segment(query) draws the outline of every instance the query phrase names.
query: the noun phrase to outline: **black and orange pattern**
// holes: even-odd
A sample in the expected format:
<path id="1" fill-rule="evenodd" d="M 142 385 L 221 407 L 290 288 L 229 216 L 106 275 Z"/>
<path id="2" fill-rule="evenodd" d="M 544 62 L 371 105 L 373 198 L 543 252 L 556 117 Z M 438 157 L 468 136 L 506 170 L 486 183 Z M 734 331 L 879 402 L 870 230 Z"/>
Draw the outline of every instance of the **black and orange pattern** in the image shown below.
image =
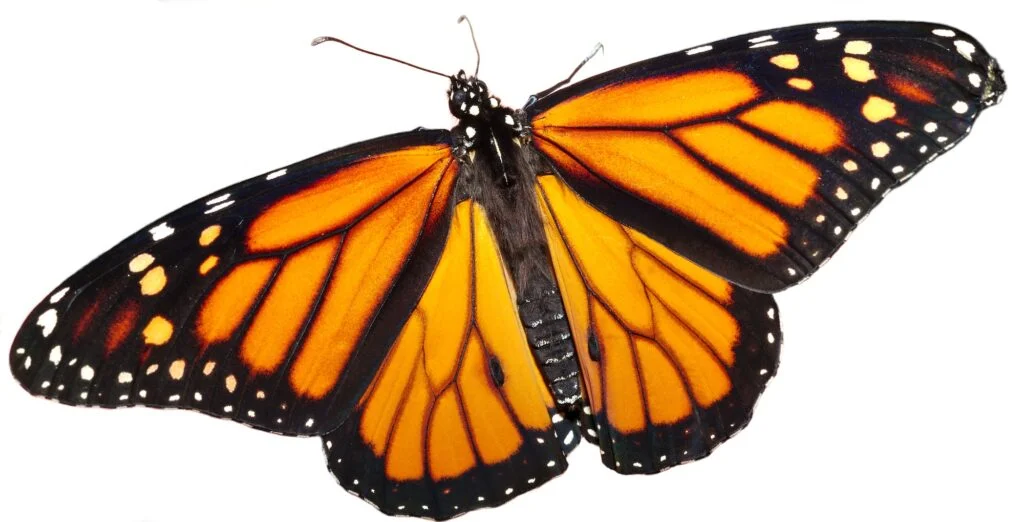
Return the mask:
<path id="1" fill-rule="evenodd" d="M 754 403 L 777 368 L 781 336 L 775 302 L 770 295 L 754 293 L 734 285 L 673 252 L 634 229 L 616 222 L 586 203 L 553 174 L 539 177 L 539 192 L 553 263 L 582 368 L 592 427 L 588 437 L 601 445 L 605 465 L 622 473 L 652 473 L 705 455 L 748 423 Z"/>
<path id="2" fill-rule="evenodd" d="M 345 147 L 226 188 L 166 216 L 127 239 L 62 283 L 33 310 L 15 338 L 9 363 L 16 378 L 29 393 L 73 405 L 183 407 L 285 435 L 321 435 L 329 468 L 344 488 L 389 514 L 447 519 L 474 509 L 502 504 L 566 471 L 566 457 L 583 437 L 600 446 L 604 465 L 622 474 L 653 473 L 705 456 L 749 423 L 754 404 L 777 369 L 782 338 L 773 292 L 795 285 L 822 265 L 885 194 L 965 137 L 979 112 L 998 101 L 1006 87 L 997 64 L 974 39 L 953 28 L 915 23 L 852 22 L 793 27 L 736 37 L 614 70 L 532 99 L 522 111 L 503 107 L 480 80 L 462 72 L 450 78 L 449 107 L 460 123 L 450 132 L 417 130 Z"/>
<path id="3" fill-rule="evenodd" d="M 932 25 L 880 23 L 822 24 L 755 33 L 653 59 L 603 74 L 561 90 L 528 107 L 537 147 L 547 155 L 572 187 L 614 219 L 637 228 L 681 254 L 743 286 L 762 292 L 780 291 L 806 278 L 836 251 L 856 225 L 892 189 L 964 138 L 980 111 L 997 101 L 1005 87 L 996 64 L 973 39 L 957 30 Z"/>
<path id="4" fill-rule="evenodd" d="M 344 487 L 391 514 L 412 514 L 445 519 L 469 508 L 500 505 L 519 493 L 534 488 L 566 470 L 565 456 L 580 440 L 575 426 L 561 418 L 532 356 L 515 306 L 515 294 L 484 211 L 469 200 L 457 205 L 446 246 L 424 294 L 357 409 L 357 415 L 338 430 L 324 436 L 328 465 Z"/>
<path id="5" fill-rule="evenodd" d="M 453 206 L 452 192 L 458 166 L 448 151 L 446 132 L 415 132 L 333 151 L 217 192 L 155 222 L 69 278 L 32 313 L 15 340 L 15 374 L 27 390 L 68 404 L 113 407 L 136 405 L 189 408 L 283 434 L 317 434 L 338 424 L 359 398 L 360 381 L 368 381 L 393 340 L 393 327 L 404 322 L 443 246 Z"/>

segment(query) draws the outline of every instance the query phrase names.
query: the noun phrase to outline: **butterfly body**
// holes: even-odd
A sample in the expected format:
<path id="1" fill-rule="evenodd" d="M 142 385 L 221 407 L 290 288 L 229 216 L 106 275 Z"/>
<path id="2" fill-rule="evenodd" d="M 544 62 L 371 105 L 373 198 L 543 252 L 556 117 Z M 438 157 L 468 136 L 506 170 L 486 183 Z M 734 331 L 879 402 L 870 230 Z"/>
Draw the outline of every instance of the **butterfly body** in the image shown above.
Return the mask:
<path id="1" fill-rule="evenodd" d="M 283 434 L 321 436 L 329 468 L 343 487 L 388 513 L 446 519 L 479 507 L 496 506 L 564 472 L 567 454 L 584 438 L 600 446 L 603 464 L 622 474 L 652 474 L 705 456 L 749 423 L 755 403 L 778 366 L 782 334 L 773 293 L 796 284 L 824 265 L 854 227 L 891 190 L 964 138 L 982 110 L 997 103 L 1005 87 L 997 64 L 973 38 L 953 28 L 920 23 L 846 22 L 792 27 L 736 37 L 624 67 L 538 96 L 521 110 L 502 106 L 481 81 L 462 72 L 451 77 L 448 107 L 459 123 L 451 130 L 415 130 L 337 149 L 218 191 L 155 221 L 73 275 L 38 304 L 15 337 L 10 359 L 15 378 L 31 393 L 73 405 L 181 407 Z"/>
<path id="2" fill-rule="evenodd" d="M 583 395 L 570 331 L 560 299 L 546 244 L 542 219 L 533 190 L 538 174 L 545 171 L 543 161 L 532 147 L 528 123 L 524 112 L 503 106 L 483 82 L 462 72 L 452 76 L 448 107 L 460 123 L 452 130 L 454 154 L 466 170 L 461 183 L 456 189 L 459 198 L 477 201 L 493 221 L 494 233 L 509 271 L 517 298 L 518 310 L 537 364 L 541 367 L 547 385 L 564 415 L 572 415 Z"/>

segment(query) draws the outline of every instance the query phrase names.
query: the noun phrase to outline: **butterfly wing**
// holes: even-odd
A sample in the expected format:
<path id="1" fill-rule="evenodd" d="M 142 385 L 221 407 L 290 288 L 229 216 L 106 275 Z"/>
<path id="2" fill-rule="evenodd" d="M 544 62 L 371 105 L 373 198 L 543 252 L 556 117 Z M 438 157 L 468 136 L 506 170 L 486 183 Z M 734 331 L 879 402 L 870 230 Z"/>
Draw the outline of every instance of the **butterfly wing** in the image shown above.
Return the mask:
<path id="1" fill-rule="evenodd" d="M 565 471 L 565 456 L 579 441 L 575 426 L 555 415 L 555 406 L 533 358 L 515 307 L 514 291 L 487 218 L 479 206 L 468 200 L 457 205 L 443 254 L 423 294 L 373 382 L 360 401 L 352 418 L 337 430 L 323 436 L 328 465 L 343 487 L 388 513 L 447 519 L 472 509 L 499 505 Z"/>
<path id="2" fill-rule="evenodd" d="M 766 292 L 780 291 L 808 277 L 836 251 L 859 221 L 892 189 L 965 137 L 979 112 L 998 101 L 1005 88 L 999 67 L 976 40 L 956 29 L 929 24 L 878 22 L 850 22 L 794 27 L 746 35 L 649 60 L 606 73 L 558 91 L 528 107 L 536 145 L 573 189 L 604 213 L 744 287 Z"/>
<path id="3" fill-rule="evenodd" d="M 28 392 L 69 404 L 114 407 L 139 404 L 192 409 L 285 434 L 315 434 L 338 425 L 366 387 L 425 286 L 443 245 L 454 201 L 451 196 L 457 172 L 446 131 L 419 131 L 387 137 L 333 151 L 233 186 L 192 203 L 136 233 L 69 278 L 35 308 L 14 339 L 10 363 L 15 377 Z"/>
<path id="4" fill-rule="evenodd" d="M 781 336 L 774 298 L 738 287 L 679 255 L 636 229 L 617 222 L 585 201 L 554 174 L 538 177 L 538 196 L 558 285 L 561 291 L 583 377 L 590 416 L 588 438 L 601 446 L 604 464 L 620 473 L 653 473 L 683 462 L 701 458 L 748 423 L 754 403 L 777 368 Z"/>

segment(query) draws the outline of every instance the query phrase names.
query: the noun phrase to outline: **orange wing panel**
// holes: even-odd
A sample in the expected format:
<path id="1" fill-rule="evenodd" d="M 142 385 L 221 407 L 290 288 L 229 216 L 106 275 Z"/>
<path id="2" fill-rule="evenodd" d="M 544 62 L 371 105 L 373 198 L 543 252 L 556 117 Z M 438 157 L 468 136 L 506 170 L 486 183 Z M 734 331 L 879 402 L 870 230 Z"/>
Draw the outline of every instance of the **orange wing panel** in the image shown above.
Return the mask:
<path id="1" fill-rule="evenodd" d="M 555 175 L 538 177 L 538 196 L 556 274 L 581 365 L 588 404 L 598 427 L 606 464 L 622 472 L 648 472 L 700 456 L 749 416 L 750 406 L 777 363 L 778 328 L 772 297 L 745 291 L 671 251 L 640 232 L 611 219 L 587 203 Z M 723 427 L 720 422 L 737 416 Z"/>
<path id="2" fill-rule="evenodd" d="M 557 105 L 535 118 L 533 124 L 535 129 L 562 127 L 641 126 L 666 126 L 725 113 L 732 109 L 755 100 L 760 90 L 746 75 L 728 70 L 709 70 L 674 76 L 654 77 L 607 86 Z M 679 100 L 687 100 L 685 105 L 680 105 Z"/>
<path id="3" fill-rule="evenodd" d="M 299 192 L 278 201 L 262 213 L 251 225 L 247 234 L 247 245 L 253 251 L 271 251 L 286 248 L 319 235 L 351 224 L 410 183 L 425 176 L 435 178 L 447 167 L 450 151 L 448 145 L 424 145 L 373 156 L 353 165 L 348 165 L 336 173 Z"/>
<path id="4" fill-rule="evenodd" d="M 514 290 L 490 224 L 482 208 L 467 199 L 456 206 L 444 250 L 412 315 L 388 353 L 382 368 L 362 398 L 356 416 L 338 431 L 331 443 L 347 448 L 339 458 L 348 465 L 334 471 L 370 501 L 386 503 L 385 510 L 404 511 L 412 505 L 427 507 L 448 496 L 463 499 L 440 502 L 445 509 L 482 503 L 500 503 L 564 470 L 564 453 L 556 433 L 554 402 L 534 360 L 516 309 Z M 354 472 L 353 461 L 361 463 L 363 475 Z M 521 482 L 508 483 L 517 476 Z"/>
<path id="5" fill-rule="evenodd" d="M 646 132 L 551 129 L 544 133 L 545 140 L 537 141 L 539 149 L 556 157 L 554 142 L 560 143 L 567 153 L 595 170 L 598 176 L 622 190 L 635 193 L 644 199 L 700 224 L 731 243 L 734 247 L 755 257 L 764 257 L 778 252 L 779 246 L 786 243 L 788 227 L 781 217 L 743 192 L 730 185 L 703 166 L 699 161 L 682 149 L 668 136 L 659 132 Z"/>

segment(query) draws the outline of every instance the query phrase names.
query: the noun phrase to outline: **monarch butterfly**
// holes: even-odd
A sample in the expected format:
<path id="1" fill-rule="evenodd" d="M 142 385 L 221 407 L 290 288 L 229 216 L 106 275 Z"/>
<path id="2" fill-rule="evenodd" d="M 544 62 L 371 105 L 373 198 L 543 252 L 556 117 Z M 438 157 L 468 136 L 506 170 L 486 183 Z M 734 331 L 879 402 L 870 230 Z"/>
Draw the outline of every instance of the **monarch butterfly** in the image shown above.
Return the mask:
<path id="1" fill-rule="evenodd" d="M 968 122 L 987 104 L 995 101 L 1003 88 L 994 64 L 979 45 L 960 31 L 935 25 L 823 24 L 779 29 L 711 44 L 712 50 L 688 53 L 702 48 L 692 48 L 674 56 L 655 60 L 654 66 L 613 71 L 600 77 L 579 83 L 532 103 L 524 112 L 497 113 L 512 118 L 511 127 L 533 127 L 531 134 L 491 134 L 498 147 L 467 146 L 471 127 L 474 135 L 487 135 L 488 124 L 473 124 L 471 104 L 459 129 L 464 151 L 448 152 L 448 135 L 438 132 L 414 132 L 329 153 L 210 195 L 153 224 L 54 290 L 31 315 L 12 347 L 11 369 L 30 392 L 69 402 L 118 405 L 123 394 L 127 403 L 216 409 L 208 412 L 282 432 L 327 435 L 324 446 L 344 487 L 356 491 L 386 511 L 440 518 L 452 516 L 466 509 L 498 504 L 539 484 L 564 467 L 564 458 L 555 452 L 548 461 L 535 458 L 545 451 L 567 452 L 580 437 L 591 433 L 605 449 L 605 463 L 622 472 L 647 472 L 700 456 L 743 425 L 763 382 L 772 374 L 781 333 L 778 331 L 777 313 L 769 295 L 742 289 L 776 290 L 807 275 L 832 252 L 824 252 L 815 257 L 811 247 L 816 239 L 833 251 L 839 244 L 812 232 L 835 222 L 845 225 L 838 235 L 841 239 L 875 202 L 872 190 L 883 191 L 916 171 L 917 164 L 931 157 L 919 157 L 886 133 L 885 141 L 852 142 L 902 127 L 914 132 L 903 139 L 925 140 L 935 133 L 928 130 L 931 121 L 897 120 L 910 117 L 910 107 L 934 119 L 948 134 L 935 136 L 927 152 L 936 153 L 965 135 Z M 273 342 L 247 343 L 248 332 L 260 329 L 260 313 L 256 309 L 240 319 L 231 318 L 238 302 L 259 285 L 252 300 L 264 302 L 263 307 L 285 299 L 275 299 L 275 288 L 294 289 L 299 295 L 314 295 L 325 306 L 332 301 L 326 274 L 331 266 L 353 266 L 342 262 L 345 245 L 356 226 L 346 229 L 346 237 L 331 236 L 319 230 L 301 237 L 303 247 L 275 257 L 283 246 L 290 249 L 296 237 L 287 230 L 294 223 L 309 228 L 303 220 L 332 219 L 327 210 L 316 213 L 296 212 L 294 202 L 339 193 L 337 200 L 345 203 L 359 193 L 323 182 L 372 161 L 398 161 L 416 165 L 419 160 L 433 166 L 420 172 L 407 172 L 410 188 L 420 188 L 409 201 L 398 204 L 382 201 L 364 220 L 378 215 L 390 205 L 394 214 L 421 207 L 425 217 L 421 230 L 413 231 L 421 236 L 402 275 L 394 277 L 401 284 L 423 287 L 389 294 L 412 302 L 385 300 L 372 324 L 364 327 L 362 346 L 384 346 L 373 353 L 381 359 L 340 361 L 354 366 L 338 374 L 351 370 L 366 381 L 348 385 L 332 384 L 352 396 L 348 407 L 324 405 L 316 394 L 325 385 L 316 370 L 296 393 L 299 380 L 293 366 L 287 374 L 282 370 L 290 364 L 300 367 L 304 346 L 292 341 L 286 359 L 295 363 L 277 362 L 268 347 Z M 674 154 L 699 159 L 700 167 L 685 171 L 709 172 L 697 194 L 733 185 L 747 197 L 733 200 L 732 217 L 754 216 L 741 221 L 757 227 L 774 223 L 794 237 L 792 267 L 762 253 L 784 245 L 758 240 L 756 232 L 743 232 L 742 223 L 702 222 L 700 208 L 673 206 L 673 202 L 657 198 L 665 193 L 643 193 L 644 197 L 604 194 L 593 182 L 588 183 L 589 162 L 611 161 L 614 150 L 575 150 L 560 136 L 571 124 L 544 124 L 563 116 L 605 117 L 605 111 L 569 110 L 592 96 L 613 96 L 616 82 L 625 81 L 630 89 L 655 89 L 655 95 L 637 96 L 637 100 L 660 100 L 657 89 L 694 89 L 694 92 L 746 92 L 744 100 L 729 108 L 738 110 L 736 124 L 722 124 L 716 108 L 699 110 L 697 122 L 684 117 L 702 132 L 679 132 L 671 144 L 685 151 Z M 408 469 L 416 460 L 387 457 L 395 455 L 391 446 L 381 455 L 375 453 L 377 440 L 363 432 L 367 412 L 372 411 L 377 388 L 387 379 L 387 368 L 398 367 L 405 335 L 413 335 L 412 327 L 430 331 L 430 325 L 410 326 L 410 317 L 430 317 L 439 313 L 424 303 L 451 288 L 466 288 L 456 275 L 455 282 L 436 283 L 447 258 L 470 259 L 475 270 L 470 278 L 490 284 L 473 292 L 476 306 L 492 306 L 493 315 L 484 316 L 461 349 L 467 350 L 460 368 L 475 368 L 475 371 L 459 370 L 458 384 L 490 391 L 492 400 L 485 407 L 468 403 L 486 397 L 487 391 L 458 401 L 467 403 L 456 409 L 462 420 L 464 441 L 455 436 L 437 442 L 449 450 L 471 449 L 453 457 L 430 461 L 430 436 L 421 469 Z M 602 296 L 604 278 L 595 273 L 617 260 L 615 251 L 598 260 L 576 258 L 590 251 L 574 243 L 595 238 L 615 238 L 640 255 L 634 270 L 648 293 L 670 287 L 651 284 L 639 272 L 672 277 L 664 285 L 689 284 L 648 304 L 656 325 L 671 324 L 674 296 L 693 295 L 707 309 L 694 322 L 706 322 L 708 332 L 681 332 L 675 336 L 654 331 L 656 350 L 644 343 L 642 332 L 630 331 L 638 347 L 631 348 L 639 362 L 633 369 L 641 392 L 649 386 L 670 396 L 656 401 L 635 389 L 612 393 L 623 382 L 608 378 L 606 368 L 622 368 L 622 361 L 611 360 L 627 352 L 612 349 L 616 337 L 603 329 L 632 322 L 632 307 L 611 305 L 619 297 Z M 700 388 L 689 381 L 704 372 L 714 373 L 713 369 L 691 370 L 685 356 L 673 353 L 671 347 L 660 346 L 658 337 L 665 334 L 665 343 L 688 335 L 697 343 L 732 324 L 739 330 L 731 350 L 739 365 L 745 349 L 765 360 L 745 360 L 752 363 L 748 381 L 724 361 L 729 386 L 742 392 L 734 397 L 728 391 L 725 398 L 702 398 Z M 523 353 L 495 346 L 520 337 L 536 348 L 536 328 L 549 326 L 558 311 L 532 319 L 524 314 L 538 301 L 543 308 L 562 305 L 568 321 L 555 318 L 558 342 L 580 342 L 574 351 L 561 352 L 561 356 L 581 361 L 583 388 L 561 387 L 551 381 L 572 383 L 573 379 L 556 380 L 544 371 L 541 375 Z M 498 181 L 513 188 L 504 190 L 531 190 L 513 201 L 535 202 L 537 218 L 546 226 L 532 235 L 514 228 L 515 221 L 501 217 L 519 216 L 521 212 L 505 208 L 502 200 L 487 200 L 495 194 L 466 180 L 483 178 L 481 165 L 508 166 Z M 760 164 L 782 164 L 784 172 L 797 172 L 809 164 L 818 174 L 815 184 L 845 180 L 851 186 L 830 185 L 821 201 L 814 194 L 775 185 L 754 172 Z M 675 164 L 663 144 L 637 139 L 641 156 L 617 160 L 648 168 L 641 160 L 656 154 L 659 161 L 652 168 Z M 268 337 L 312 335 L 319 322 L 310 318 L 314 311 L 275 310 L 278 318 L 293 314 L 307 317 L 295 332 L 280 331 L 279 323 L 267 326 Z M 476 438 L 481 424 L 501 431 L 501 420 L 511 421 L 513 431 L 520 430 L 512 458 L 501 452 L 509 450 L 501 444 L 517 437 Z M 172 311 L 185 302 L 215 310 L 206 316 L 200 311 L 193 325 L 161 312 L 161 305 Z M 549 255 L 555 259 L 549 277 L 561 289 L 556 300 L 549 288 L 530 293 L 537 270 L 543 270 Z M 805 121 L 812 126 L 813 133 L 791 135 L 771 123 L 779 119 L 762 115 L 780 111 L 790 124 Z M 565 399 L 575 405 L 585 424 L 581 431 L 566 421 L 567 415 L 555 412 L 554 398 Z M 753 152 L 765 160 L 752 166 L 739 163 L 745 160 L 715 149 L 715 144 L 727 143 Z M 615 400 L 638 401 L 650 410 L 641 422 L 659 425 L 636 430 L 635 408 L 616 409 Z M 429 369 L 414 373 L 415 379 L 404 379 L 408 389 L 434 393 Z M 538 408 L 530 406 L 529 391 L 514 388 L 518 379 L 533 378 L 536 398 L 545 406 L 543 421 Z M 451 411 L 449 388 L 437 393 L 428 423 L 436 422 L 433 411 Z M 707 424 L 692 423 L 698 411 L 704 417 L 722 415 L 721 431 L 707 432 Z M 508 305 L 517 306 L 526 332 L 498 332 L 484 330 L 518 324 Z M 367 477 L 392 478 L 390 499 L 372 496 L 386 490 L 375 488 Z M 270 386 L 250 379 L 275 379 L 282 384 L 279 393 L 291 393 L 297 397 L 281 402 Z M 290 274 L 316 273 L 320 268 L 319 289 L 312 291 L 299 285 L 311 281 Z M 473 456 L 470 472 L 448 478 L 453 468 L 459 470 L 458 456 Z M 532 455 L 524 464 L 544 466 L 535 475 L 515 466 L 524 452 Z M 350 420 L 325 419 L 333 408 L 358 412 Z M 845 157 L 832 172 L 830 154 L 859 152 L 858 161 Z M 477 487 L 473 495 L 455 488 L 423 487 L 425 482 Z M 565 372 L 567 358 L 548 365 L 540 356 L 541 370 Z M 843 105 L 835 93 L 858 92 L 865 99 Z M 906 62 L 917 44 L 931 61 Z M 535 152 L 529 143 L 511 144 L 506 139 L 529 137 L 542 156 L 522 157 Z M 460 87 L 480 87 L 471 78 L 454 77 L 456 95 Z M 822 205 L 805 215 L 787 209 L 805 210 L 799 198 Z M 713 367 L 721 346 L 709 341 L 708 361 Z M 679 451 L 663 454 L 652 451 L 656 445 L 674 443 Z M 590 284 L 583 285 L 588 308 L 584 313 L 579 298 L 579 279 Z M 522 432 L 534 430 L 545 434 L 537 446 Z M 354 249 L 359 252 L 385 252 L 393 239 L 378 247 Z M 585 393 L 592 412 L 598 413 L 593 425 L 580 396 Z M 539 164 L 551 170 L 537 177 L 536 186 L 530 176 Z M 879 159 L 874 143 L 885 142 L 890 151 Z M 907 153 L 906 163 L 887 164 L 897 153 Z M 710 377 L 703 393 L 714 396 L 716 380 Z M 574 324 L 581 313 L 595 318 L 592 324 Z M 289 417 L 275 417 L 271 412 L 284 403 Z M 387 273 L 386 262 L 374 263 L 372 274 Z M 615 125 L 602 122 L 602 129 L 587 132 L 614 133 Z M 973 47 L 971 62 L 962 57 L 965 42 Z M 882 172 L 874 189 L 876 176 L 857 179 L 857 173 Z M 963 98 L 941 103 L 940 95 L 960 94 Z M 288 217 L 286 225 L 275 226 L 274 213 Z M 499 325 L 483 325 L 490 316 L 506 319 Z M 372 230 L 360 236 L 362 241 L 380 240 Z M 649 443 L 629 436 L 638 431 L 651 438 Z M 676 318 L 675 328 L 699 329 Z M 385 183 L 399 179 L 367 178 L 366 183 Z M 944 64 L 947 71 L 964 76 L 944 77 L 939 71 Z M 959 100 L 969 105 L 962 117 L 956 105 Z M 806 237 L 794 234 L 802 218 Z M 353 454 L 341 453 L 342 465 L 334 459 L 343 446 Z M 614 108 L 637 95 L 612 100 Z M 711 206 L 732 193 L 716 193 Z M 473 422 L 476 414 L 487 411 L 486 421 Z M 442 319 L 457 316 L 458 310 L 445 310 Z M 410 400 L 401 406 L 400 420 L 409 409 Z M 193 342 L 184 342 L 174 336 L 193 335 Z M 646 357 L 656 378 L 647 377 Z M 760 96 L 779 96 L 787 105 Z M 657 373 L 675 366 L 676 375 Z M 672 272 L 657 272 L 659 266 L 674 267 Z M 790 81 L 802 79 L 810 82 L 810 91 L 800 88 L 808 83 Z M 677 382 L 671 387 L 656 387 L 659 382 Z M 638 444 L 643 454 L 630 461 Z M 846 160 L 855 161 L 857 170 L 848 169 Z M 729 300 L 728 306 L 716 306 L 713 301 Z M 492 483 L 479 485 L 479 477 L 487 477 Z M 581 233 L 579 229 L 598 230 L 600 234 Z M 804 190 L 811 181 L 804 169 Z M 979 85 L 974 85 L 970 74 L 978 74 Z M 204 290 L 187 286 L 194 283 L 208 287 Z M 876 40 L 907 45 L 886 46 Z M 436 182 L 430 191 L 424 179 Z M 826 215 L 826 222 L 818 223 L 817 216 Z M 312 185 L 324 186 L 320 191 L 307 188 Z M 603 402 L 596 400 L 598 394 L 609 398 Z M 695 251 L 689 240 L 702 245 Z M 449 200 L 438 203 L 438 193 Z M 441 298 L 441 305 L 456 306 Z M 734 70 L 721 68 L 740 63 Z M 852 202 L 860 195 L 861 207 Z M 454 201 L 468 197 L 469 204 Z M 505 296 L 504 302 L 487 302 Z M 603 172 L 607 177 L 622 171 Z M 840 127 L 841 134 L 826 123 Z M 734 285 L 707 270 L 733 281 Z M 770 34 L 772 38 L 751 42 Z M 615 136 L 600 136 L 614 142 Z M 673 234 L 688 239 L 680 242 Z M 728 422 L 734 414 L 738 422 Z M 358 478 L 346 473 L 362 473 Z"/>

